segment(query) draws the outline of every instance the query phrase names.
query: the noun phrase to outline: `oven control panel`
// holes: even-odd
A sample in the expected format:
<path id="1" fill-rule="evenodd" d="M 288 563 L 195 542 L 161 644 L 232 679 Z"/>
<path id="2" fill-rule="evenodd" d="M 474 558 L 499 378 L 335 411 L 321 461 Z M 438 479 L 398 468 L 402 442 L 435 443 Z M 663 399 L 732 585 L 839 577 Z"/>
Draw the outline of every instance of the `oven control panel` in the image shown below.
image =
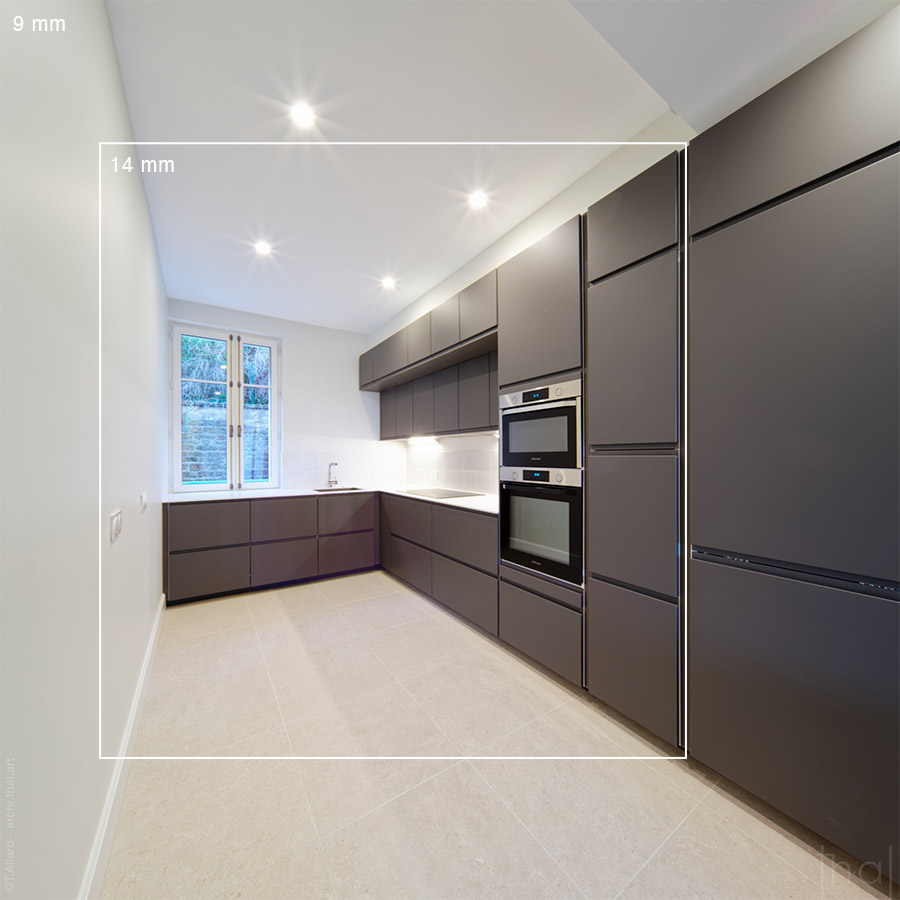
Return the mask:
<path id="1" fill-rule="evenodd" d="M 519 482 L 544 484 L 552 486 L 572 486 L 581 487 L 583 482 L 581 469 L 548 469 L 509 467 L 500 466 L 500 482 Z"/>
<path id="2" fill-rule="evenodd" d="M 580 378 L 568 381 L 500 394 L 500 408 L 505 409 L 581 397 L 582 386 Z"/>

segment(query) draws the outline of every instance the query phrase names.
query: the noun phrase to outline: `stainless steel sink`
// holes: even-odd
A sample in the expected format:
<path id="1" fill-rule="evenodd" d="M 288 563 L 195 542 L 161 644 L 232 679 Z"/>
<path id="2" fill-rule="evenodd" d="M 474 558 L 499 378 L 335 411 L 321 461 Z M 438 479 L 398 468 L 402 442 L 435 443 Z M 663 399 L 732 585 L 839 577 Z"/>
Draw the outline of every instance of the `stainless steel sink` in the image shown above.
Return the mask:
<path id="1" fill-rule="evenodd" d="M 349 487 L 338 486 L 334 487 L 317 488 L 313 491 L 320 492 L 338 492 L 357 491 L 362 489 L 355 487 Z"/>

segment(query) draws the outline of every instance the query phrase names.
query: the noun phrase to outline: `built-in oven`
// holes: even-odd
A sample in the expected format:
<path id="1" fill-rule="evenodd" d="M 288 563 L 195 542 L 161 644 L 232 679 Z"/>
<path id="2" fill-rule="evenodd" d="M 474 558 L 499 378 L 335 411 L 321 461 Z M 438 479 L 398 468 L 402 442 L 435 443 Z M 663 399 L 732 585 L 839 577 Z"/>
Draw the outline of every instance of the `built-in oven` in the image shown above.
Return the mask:
<path id="1" fill-rule="evenodd" d="M 576 585 L 583 584 L 583 503 L 580 471 L 526 469 L 507 472 L 511 480 L 500 480 L 500 561 Z"/>
<path id="2" fill-rule="evenodd" d="M 524 469 L 532 467 L 576 470 L 582 467 L 581 406 L 581 380 L 577 379 L 503 393 L 500 398 L 501 426 L 501 467 L 511 469 Z"/>

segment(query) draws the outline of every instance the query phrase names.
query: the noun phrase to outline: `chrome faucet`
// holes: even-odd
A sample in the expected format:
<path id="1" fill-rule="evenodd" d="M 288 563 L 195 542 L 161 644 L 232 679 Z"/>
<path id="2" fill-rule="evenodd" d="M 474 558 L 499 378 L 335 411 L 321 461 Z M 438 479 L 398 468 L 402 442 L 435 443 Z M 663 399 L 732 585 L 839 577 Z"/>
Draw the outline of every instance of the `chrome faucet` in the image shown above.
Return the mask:
<path id="1" fill-rule="evenodd" d="M 328 468 L 328 486 L 336 486 L 338 483 L 338 479 L 333 475 L 332 468 L 336 466 L 338 462 L 330 462 Z"/>

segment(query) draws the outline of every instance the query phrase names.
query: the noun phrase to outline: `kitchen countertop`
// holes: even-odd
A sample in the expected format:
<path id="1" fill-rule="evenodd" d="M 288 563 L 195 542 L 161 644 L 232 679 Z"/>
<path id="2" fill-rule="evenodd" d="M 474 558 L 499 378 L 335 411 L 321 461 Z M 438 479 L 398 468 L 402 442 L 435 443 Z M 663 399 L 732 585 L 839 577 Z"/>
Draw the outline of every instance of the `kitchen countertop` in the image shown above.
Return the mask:
<path id="1" fill-rule="evenodd" d="M 231 491 L 211 491 L 183 492 L 164 495 L 162 499 L 163 503 L 174 503 L 207 501 L 312 496 L 327 496 L 331 494 L 381 492 L 444 505 L 495 515 L 499 514 L 499 498 L 497 494 L 477 494 L 473 496 L 438 499 L 409 493 L 410 490 L 416 490 L 431 486 L 407 485 L 403 487 L 367 487 L 359 484 L 359 490 L 343 490 L 319 491 L 309 488 L 291 488 Z"/>

